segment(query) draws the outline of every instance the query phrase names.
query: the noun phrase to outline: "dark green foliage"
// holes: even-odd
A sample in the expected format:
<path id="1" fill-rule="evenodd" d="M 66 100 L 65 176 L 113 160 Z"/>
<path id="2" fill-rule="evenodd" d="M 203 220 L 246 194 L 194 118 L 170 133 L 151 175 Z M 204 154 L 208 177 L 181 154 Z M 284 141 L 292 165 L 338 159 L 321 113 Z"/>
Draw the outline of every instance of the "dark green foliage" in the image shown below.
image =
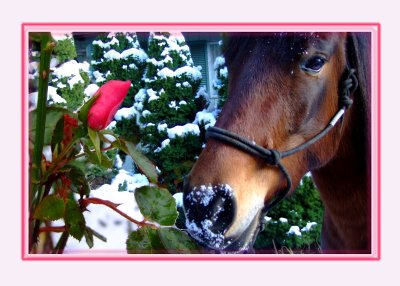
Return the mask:
<path id="1" fill-rule="evenodd" d="M 167 253 L 158 235 L 158 230 L 152 228 L 148 226 L 145 226 L 136 231 L 130 233 L 126 242 L 128 254 L 154 254 Z"/>
<path id="2" fill-rule="evenodd" d="M 186 233 L 174 228 L 161 228 L 157 230 L 162 243 L 168 252 L 172 254 L 188 254 L 195 253 L 199 252 L 199 248 L 197 245 Z"/>
<path id="3" fill-rule="evenodd" d="M 53 102 L 51 99 L 49 104 L 56 106 L 66 107 L 68 110 L 73 111 L 78 109 L 83 104 L 85 96 L 84 91 L 90 82 L 88 71 L 89 67 L 88 63 L 79 63 L 74 60 L 76 56 L 76 49 L 72 38 L 66 38 L 66 39 L 58 41 L 54 53 L 57 58 L 59 64 L 58 66 L 51 75 L 50 86 L 56 88 L 56 93 L 64 99 L 66 103 Z M 70 72 L 67 75 L 66 70 Z"/>
<path id="4" fill-rule="evenodd" d="M 149 156 L 155 160 L 158 164 L 159 169 L 162 170 L 162 175 L 160 179 L 160 183 L 165 184 L 169 190 L 175 190 L 177 185 L 181 183 L 183 179 L 190 171 L 196 158 L 197 154 L 200 154 L 202 149 L 201 146 L 202 142 L 200 136 L 189 134 L 184 137 L 180 137 L 173 139 L 167 147 L 163 148 L 160 152 L 149 154 Z"/>
<path id="5" fill-rule="evenodd" d="M 156 222 L 164 226 L 170 226 L 174 225 L 178 215 L 176 204 L 174 199 L 167 189 L 152 187 L 144 186 L 135 190 L 135 198 L 139 208 L 141 212 L 145 219 L 151 221 Z"/>
<path id="6" fill-rule="evenodd" d="M 183 177 L 188 173 L 201 150 L 202 142 L 196 133 L 186 133 L 183 137 L 168 138 L 167 129 L 177 126 L 183 126 L 194 121 L 197 112 L 205 108 L 205 99 L 201 96 L 196 96 L 201 82 L 201 73 L 193 65 L 189 49 L 183 38 L 174 37 L 166 33 L 151 35 L 149 41 L 147 67 L 145 77 L 145 89 L 142 94 L 137 96 L 135 106 L 142 114 L 139 121 L 143 124 L 142 131 L 142 143 L 147 151 L 147 155 L 154 161 L 161 171 L 159 179 L 170 191 L 175 192 L 177 185 L 181 182 Z M 161 143 L 168 139 L 169 144 L 162 148 Z"/>
<path id="7" fill-rule="evenodd" d="M 95 189 L 104 184 L 110 184 L 113 178 L 118 174 L 118 170 L 114 167 L 110 168 L 105 167 L 100 164 L 96 164 L 91 162 L 88 155 L 80 160 L 76 160 L 71 163 L 76 167 L 82 170 L 86 176 L 86 178 L 90 185 L 90 189 Z M 107 151 L 102 154 L 108 157 L 114 163 L 118 150 L 116 149 Z M 84 152 L 88 153 L 88 150 L 85 148 Z M 72 186 L 72 190 L 74 190 L 74 186 Z"/>
<path id="8" fill-rule="evenodd" d="M 85 97 L 84 90 L 86 86 L 85 85 L 85 84 L 80 82 L 73 85 L 72 90 L 68 83 L 68 78 L 61 78 L 57 80 L 57 83 L 61 83 L 65 86 L 62 88 L 58 87 L 57 92 L 60 96 L 66 100 L 66 104 L 63 104 L 55 103 L 52 105 L 59 106 L 64 106 L 69 110 L 73 111 L 78 109 L 83 103 Z"/>
<path id="9" fill-rule="evenodd" d="M 318 192 L 313 183 L 311 177 L 304 177 L 301 183 L 293 195 L 283 201 L 266 215 L 272 219 L 266 223 L 264 231 L 259 234 L 254 247 L 260 252 L 270 252 L 275 250 L 280 251 L 288 249 L 305 253 L 319 253 L 320 237 L 323 215 L 323 205 Z M 301 237 L 294 234 L 287 234 L 291 226 L 299 226 L 300 230 L 307 225 L 308 221 L 317 223 L 308 231 L 301 231 Z M 279 218 L 286 218 L 288 222 L 281 222 Z"/>
<path id="10" fill-rule="evenodd" d="M 144 85 L 142 79 L 146 65 L 146 61 L 147 57 L 144 51 L 141 49 L 135 33 L 117 33 L 114 35 L 100 36 L 93 42 L 92 65 L 93 75 L 97 76 L 97 84 L 101 85 L 103 83 L 110 80 L 131 80 L 131 87 L 121 107 L 131 107 L 134 103 L 134 97 Z M 117 120 L 114 132 L 128 141 L 138 143 L 140 134 L 140 129 L 137 123 L 136 114 L 127 118 L 122 117 Z M 107 55 L 113 50 L 121 55 L 125 55 L 131 51 L 131 55 L 118 58 L 109 58 Z M 98 79 L 101 74 L 102 80 Z"/>
<path id="11" fill-rule="evenodd" d="M 54 52 L 59 63 L 62 63 L 75 59 L 77 56 L 76 50 L 73 42 L 71 38 L 65 38 L 67 39 L 57 41 L 57 44 L 54 50 Z"/>
<path id="12" fill-rule="evenodd" d="M 64 216 L 65 208 L 65 203 L 63 199 L 56 195 L 49 195 L 42 200 L 38 206 L 35 211 L 34 216 L 35 219 L 48 220 L 53 221 L 61 218 Z"/>
<path id="13" fill-rule="evenodd" d="M 116 126 L 114 130 L 115 133 L 120 135 L 123 138 L 128 141 L 132 142 L 136 144 L 140 141 L 140 127 L 136 124 L 136 120 L 132 120 L 131 118 L 122 118 L 116 122 Z"/>
<path id="14" fill-rule="evenodd" d="M 131 107 L 134 102 L 134 97 L 139 90 L 143 87 L 143 82 L 141 81 L 146 65 L 146 56 L 143 50 L 140 49 L 140 45 L 138 41 L 135 33 L 117 33 L 114 35 L 104 36 L 100 36 L 93 42 L 92 65 L 92 70 L 101 74 L 106 81 L 97 81 L 100 83 L 111 80 L 130 80 L 132 85 L 121 107 Z M 113 50 L 121 54 L 131 49 L 135 49 L 131 55 L 119 58 L 107 58 L 106 54 L 111 50 Z"/>
<path id="15" fill-rule="evenodd" d="M 66 203 L 64 220 L 66 225 L 66 227 L 70 235 L 80 241 L 83 237 L 86 225 L 86 222 L 77 202 L 71 199 L 68 199 Z"/>

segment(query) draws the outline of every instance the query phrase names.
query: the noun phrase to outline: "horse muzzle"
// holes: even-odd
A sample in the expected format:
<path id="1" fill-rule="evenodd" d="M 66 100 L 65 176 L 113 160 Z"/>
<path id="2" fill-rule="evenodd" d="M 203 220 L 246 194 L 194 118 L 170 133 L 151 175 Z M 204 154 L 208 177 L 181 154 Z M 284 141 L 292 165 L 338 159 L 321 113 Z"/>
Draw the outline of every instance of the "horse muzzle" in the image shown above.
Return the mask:
<path id="1" fill-rule="evenodd" d="M 236 218 L 236 201 L 231 186 L 224 184 L 217 185 L 205 185 L 197 186 L 185 191 L 183 200 L 186 218 L 186 225 L 188 233 L 204 247 L 207 249 L 211 249 L 217 252 L 228 253 L 239 253 L 246 252 L 252 247 L 259 229 L 259 214 L 255 216 L 245 231 L 237 235 L 228 235 L 230 228 Z"/>

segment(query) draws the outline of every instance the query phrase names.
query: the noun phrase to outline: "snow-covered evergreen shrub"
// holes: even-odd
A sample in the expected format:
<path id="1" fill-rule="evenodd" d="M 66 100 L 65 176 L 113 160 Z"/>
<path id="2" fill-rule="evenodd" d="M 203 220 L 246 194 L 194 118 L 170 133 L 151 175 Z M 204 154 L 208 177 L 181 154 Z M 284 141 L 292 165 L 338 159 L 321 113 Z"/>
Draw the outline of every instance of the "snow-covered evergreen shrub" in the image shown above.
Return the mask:
<path id="1" fill-rule="evenodd" d="M 52 71 L 50 75 L 49 88 L 49 98 L 48 105 L 55 105 L 65 107 L 72 111 L 76 110 L 78 108 L 83 104 L 85 96 L 84 90 L 89 85 L 89 66 L 88 62 L 80 63 L 73 59 L 76 57 L 76 51 L 73 39 L 71 35 L 55 36 L 57 43 L 50 66 Z"/>
<path id="2" fill-rule="evenodd" d="M 75 60 L 71 60 L 62 64 L 53 70 L 50 85 L 56 89 L 56 93 L 67 102 L 63 103 L 51 101 L 50 100 L 49 104 L 61 105 L 72 111 L 78 109 L 84 102 L 86 96 L 84 91 L 89 84 L 89 65 L 87 62 L 79 63 Z"/>
<path id="3" fill-rule="evenodd" d="M 323 213 L 323 205 L 320 196 L 313 183 L 311 177 L 305 176 L 293 195 L 283 201 L 269 212 L 265 218 L 266 222 L 265 229 L 258 236 L 254 247 L 261 252 L 266 251 L 274 251 L 275 248 L 279 251 L 292 250 L 296 252 L 311 253 L 320 253 L 320 235 L 322 227 Z"/>
<path id="4" fill-rule="evenodd" d="M 117 33 L 104 36 L 100 36 L 93 42 L 92 65 L 92 71 L 97 84 L 100 85 L 104 82 L 110 80 L 130 80 L 132 85 L 122 107 L 131 107 L 134 102 L 134 97 L 139 90 L 143 87 L 142 77 L 145 69 L 147 56 L 145 52 L 141 49 L 135 33 Z"/>
<path id="5" fill-rule="evenodd" d="M 141 113 L 140 122 L 142 126 L 142 143 L 147 151 L 148 156 L 155 161 L 161 172 L 160 179 L 172 191 L 176 190 L 176 186 L 182 181 L 183 176 L 189 172 L 196 158 L 201 153 L 204 135 L 201 136 L 202 125 L 209 122 L 195 122 L 197 112 L 205 108 L 205 100 L 202 93 L 198 93 L 201 80 L 201 74 L 198 67 L 194 67 L 189 48 L 186 44 L 183 36 L 174 36 L 167 33 L 160 34 L 151 34 L 149 39 L 147 68 L 145 76 L 146 87 L 136 97 L 135 108 Z"/>
<path id="6" fill-rule="evenodd" d="M 137 117 L 135 109 L 132 107 L 134 103 L 134 97 L 144 85 L 142 79 L 146 65 L 147 54 L 140 48 L 140 44 L 135 33 L 117 33 L 100 36 L 93 42 L 92 65 L 92 73 L 98 85 L 100 85 L 107 80 L 131 80 L 131 87 L 122 105 L 122 110 L 116 114 L 116 125 L 114 131 L 128 141 L 138 142 L 140 130 L 137 123 Z"/>

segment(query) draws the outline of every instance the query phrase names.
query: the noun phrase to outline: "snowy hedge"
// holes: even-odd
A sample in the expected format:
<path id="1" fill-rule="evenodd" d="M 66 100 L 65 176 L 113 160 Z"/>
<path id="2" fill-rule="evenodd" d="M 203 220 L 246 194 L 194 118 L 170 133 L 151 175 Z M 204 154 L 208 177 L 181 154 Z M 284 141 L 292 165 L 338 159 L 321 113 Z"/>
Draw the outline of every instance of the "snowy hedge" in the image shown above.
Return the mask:
<path id="1" fill-rule="evenodd" d="M 92 67 L 93 75 L 97 84 L 100 85 L 106 81 L 115 79 L 122 80 L 131 80 L 132 86 L 123 104 L 123 107 L 131 107 L 134 102 L 134 95 L 141 89 L 143 84 L 141 80 L 145 69 L 147 56 L 145 52 L 141 49 L 135 33 L 118 33 L 105 36 L 99 36 L 94 42 L 93 40 Z"/>
<path id="2" fill-rule="evenodd" d="M 204 109 L 206 103 L 203 95 L 199 90 L 201 79 L 200 67 L 195 67 L 189 49 L 182 35 L 175 36 L 168 33 L 151 34 L 149 41 L 147 65 L 145 77 L 145 89 L 138 93 L 135 99 L 135 107 L 141 114 L 140 121 L 143 135 L 142 142 L 147 151 L 148 156 L 154 160 L 161 171 L 161 181 L 167 185 L 170 191 L 174 192 L 184 176 L 189 172 L 196 158 L 202 150 L 204 127 L 194 122 L 196 118 L 196 113 Z"/>
<path id="3" fill-rule="evenodd" d="M 255 249 L 259 252 L 275 252 L 275 251 L 287 253 L 291 251 L 298 253 L 320 253 L 320 235 L 322 227 L 323 213 L 323 205 L 318 192 L 313 183 L 311 177 L 305 176 L 296 190 L 293 195 L 283 201 L 269 212 L 265 218 L 266 225 L 264 230 L 258 236 L 255 245 Z"/>

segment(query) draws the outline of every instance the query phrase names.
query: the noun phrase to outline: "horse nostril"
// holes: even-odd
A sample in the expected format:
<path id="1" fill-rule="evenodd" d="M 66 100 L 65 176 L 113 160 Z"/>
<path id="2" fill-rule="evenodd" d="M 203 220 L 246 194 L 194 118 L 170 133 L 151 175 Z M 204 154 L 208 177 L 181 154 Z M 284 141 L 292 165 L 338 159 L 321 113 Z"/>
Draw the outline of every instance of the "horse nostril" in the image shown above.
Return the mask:
<path id="1" fill-rule="evenodd" d="M 232 190 L 228 185 L 220 184 L 221 185 L 211 186 L 213 185 L 195 187 L 184 194 L 184 206 L 188 224 L 196 229 L 200 229 L 203 233 L 224 234 L 233 222 L 236 210 L 235 202 Z"/>

